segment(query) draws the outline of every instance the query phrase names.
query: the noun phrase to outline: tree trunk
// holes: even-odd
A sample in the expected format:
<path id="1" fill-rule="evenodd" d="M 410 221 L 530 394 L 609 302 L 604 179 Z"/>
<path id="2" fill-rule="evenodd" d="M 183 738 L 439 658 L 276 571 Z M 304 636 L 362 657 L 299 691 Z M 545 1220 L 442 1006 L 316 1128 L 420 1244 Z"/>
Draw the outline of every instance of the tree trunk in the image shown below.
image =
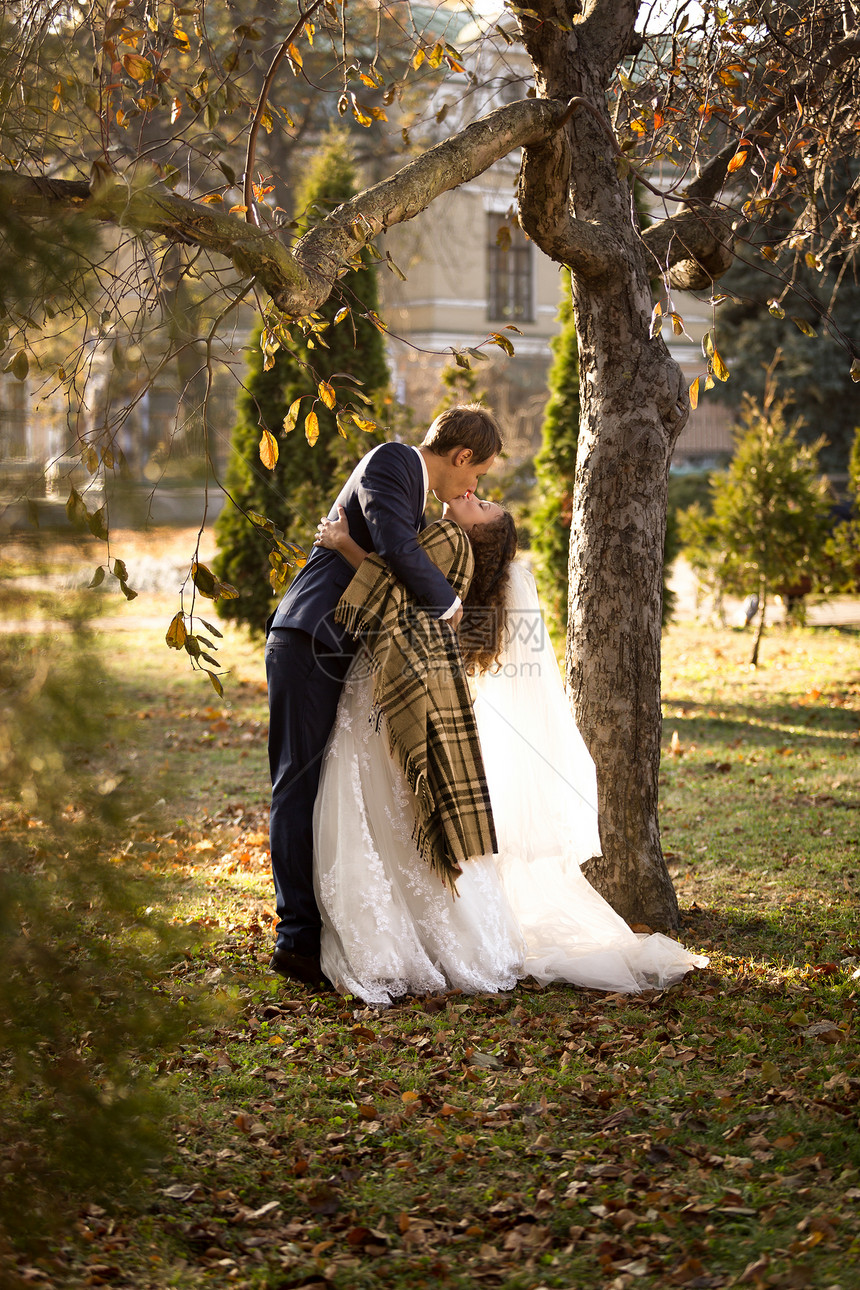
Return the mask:
<path id="1" fill-rule="evenodd" d="M 565 674 L 576 717 L 597 766 L 602 856 L 589 867 L 588 878 L 626 920 L 665 930 L 677 927 L 678 905 L 661 851 L 657 807 L 661 728 L 660 675 L 662 569 L 669 460 L 682 421 L 675 410 L 684 397 L 680 373 L 659 339 L 648 340 L 648 313 L 626 293 L 576 290 L 574 294 L 582 363 L 583 348 L 590 378 L 584 382 L 571 537 L 569 623 Z M 633 389 L 632 373 L 648 372 L 646 402 Z"/>
<path id="2" fill-rule="evenodd" d="M 760 585 L 760 609 L 758 626 L 750 662 L 751 667 L 757 667 L 760 646 L 764 631 L 765 623 L 765 617 L 767 605 L 767 587 L 763 581 Z"/>
<path id="3" fill-rule="evenodd" d="M 661 851 L 657 807 L 661 725 L 660 682 L 662 571 L 669 462 L 674 443 L 688 416 L 689 402 L 681 373 L 660 337 L 650 337 L 651 278 L 657 266 L 639 236 L 630 184 L 618 174 L 616 146 L 606 108 L 605 84 L 631 38 L 637 5 L 630 0 L 612 4 L 596 2 L 586 22 L 566 33 L 552 22 L 523 19 L 526 43 L 535 66 L 538 95 L 577 103 L 563 134 L 525 150 L 520 199 L 522 223 L 542 248 L 570 265 L 581 374 L 581 412 L 570 551 L 570 601 L 566 677 L 577 720 L 597 766 L 602 856 L 591 864 L 588 877 L 626 920 L 668 930 L 678 927 L 678 905 Z M 579 230 L 588 228 L 602 240 L 602 254 L 585 253 Z"/>

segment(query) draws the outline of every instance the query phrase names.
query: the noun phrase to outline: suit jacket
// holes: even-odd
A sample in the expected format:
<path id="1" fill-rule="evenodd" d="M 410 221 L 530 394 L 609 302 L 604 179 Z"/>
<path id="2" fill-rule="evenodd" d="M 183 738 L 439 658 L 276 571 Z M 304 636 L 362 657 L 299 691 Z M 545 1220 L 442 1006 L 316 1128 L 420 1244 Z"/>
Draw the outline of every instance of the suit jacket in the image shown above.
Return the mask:
<path id="1" fill-rule="evenodd" d="M 417 543 L 417 534 L 425 525 L 423 514 L 425 501 L 423 469 L 415 449 L 393 441 L 375 447 L 358 464 L 336 499 L 328 518 L 337 520 L 339 504 L 345 508 L 351 536 L 360 546 L 381 556 L 414 596 L 438 618 L 452 606 L 457 596 L 443 575 Z M 333 620 L 333 611 L 356 571 L 340 553 L 314 545 L 306 565 L 298 572 L 266 628 L 300 628 L 337 653 L 350 652 L 355 646 L 345 630 Z"/>

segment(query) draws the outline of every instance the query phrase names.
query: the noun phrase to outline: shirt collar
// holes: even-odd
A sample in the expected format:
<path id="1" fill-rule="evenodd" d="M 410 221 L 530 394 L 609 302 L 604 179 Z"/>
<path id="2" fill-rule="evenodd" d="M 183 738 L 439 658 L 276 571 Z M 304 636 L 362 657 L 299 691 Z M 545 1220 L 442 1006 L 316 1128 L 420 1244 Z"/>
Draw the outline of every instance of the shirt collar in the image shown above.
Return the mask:
<path id="1" fill-rule="evenodd" d="M 412 445 L 414 450 L 418 456 L 421 466 L 423 479 L 425 504 L 426 506 L 427 496 L 429 492 L 429 475 L 427 466 L 422 454 L 416 446 Z"/>

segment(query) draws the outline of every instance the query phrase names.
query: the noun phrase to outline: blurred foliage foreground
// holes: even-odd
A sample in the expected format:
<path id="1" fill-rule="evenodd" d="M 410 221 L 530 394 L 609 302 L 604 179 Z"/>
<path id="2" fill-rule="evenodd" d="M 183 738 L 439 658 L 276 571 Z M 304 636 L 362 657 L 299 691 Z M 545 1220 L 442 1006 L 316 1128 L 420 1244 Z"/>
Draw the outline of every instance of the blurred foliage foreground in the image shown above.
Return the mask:
<path id="1" fill-rule="evenodd" d="M 109 690 L 92 634 L 82 617 L 60 618 L 36 633 L 18 634 L 0 612 L 0 964 L 0 1240 L 31 1245 L 51 1236 L 67 1217 L 65 1198 L 85 1190 L 94 1197 L 118 1195 L 160 1152 L 160 1122 L 165 1100 L 147 1073 L 147 1063 L 174 1038 L 190 1010 L 176 1007 L 165 984 L 164 965 L 180 950 L 172 930 L 149 916 L 144 876 L 116 863 L 122 848 L 122 824 L 134 811 L 133 794 L 118 777 L 99 769 L 99 753 L 116 723 L 105 707 Z"/>

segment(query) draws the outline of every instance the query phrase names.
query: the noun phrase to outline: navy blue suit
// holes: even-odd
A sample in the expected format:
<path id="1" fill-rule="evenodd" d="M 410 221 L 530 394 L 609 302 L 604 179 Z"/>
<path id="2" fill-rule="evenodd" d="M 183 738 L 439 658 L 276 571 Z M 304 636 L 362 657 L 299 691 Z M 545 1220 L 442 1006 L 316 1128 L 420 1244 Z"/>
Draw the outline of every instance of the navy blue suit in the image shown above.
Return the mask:
<path id="1" fill-rule="evenodd" d="M 338 552 L 315 546 L 305 567 L 297 574 L 267 626 L 266 661 L 270 707 L 269 758 L 273 789 L 270 822 L 271 856 L 278 918 L 277 946 L 304 956 L 319 952 L 320 919 L 313 893 L 313 811 L 325 747 L 334 722 L 342 685 L 356 646 L 333 618 L 334 609 L 355 571 Z M 421 461 L 413 448 L 396 442 L 377 446 L 361 460 L 339 494 L 328 517 L 338 519 L 338 504 L 345 508 L 351 536 L 362 548 L 377 552 L 422 605 L 437 617 L 449 610 L 457 597 L 445 578 L 417 544 L 417 534 L 424 525 L 424 479 Z"/>

